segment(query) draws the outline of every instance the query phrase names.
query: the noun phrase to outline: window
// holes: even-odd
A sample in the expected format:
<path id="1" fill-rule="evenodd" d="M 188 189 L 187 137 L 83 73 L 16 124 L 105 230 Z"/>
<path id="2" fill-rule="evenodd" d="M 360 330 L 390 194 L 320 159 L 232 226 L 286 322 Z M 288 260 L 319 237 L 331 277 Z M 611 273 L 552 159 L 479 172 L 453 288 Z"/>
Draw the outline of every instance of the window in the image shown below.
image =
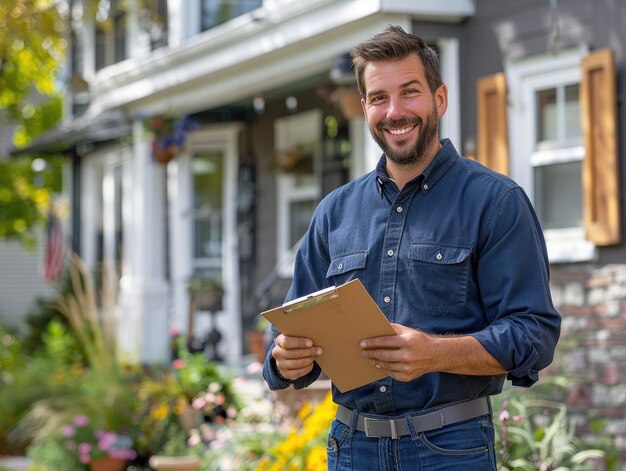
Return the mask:
<path id="1" fill-rule="evenodd" d="M 200 27 L 202 31 L 207 30 L 226 22 L 232 19 L 262 6 L 262 0 L 201 0 L 201 13 L 200 17 L 201 23 Z"/>
<path id="2" fill-rule="evenodd" d="M 591 260 L 595 253 L 595 245 L 585 239 L 582 170 L 585 152 L 581 122 L 581 95 L 580 90 L 582 49 L 563 53 L 558 56 L 542 57 L 516 64 L 509 64 L 507 72 L 507 82 L 512 100 L 510 111 L 510 162 L 511 176 L 524 187 L 532 201 L 543 228 L 551 263 Z"/>
<path id="3" fill-rule="evenodd" d="M 149 27 L 151 51 L 168 45 L 168 15 L 167 0 L 156 0 L 155 5 L 155 12 L 151 14 L 152 17 L 149 23 Z"/>
<path id="4" fill-rule="evenodd" d="M 531 156 L 531 163 L 533 170 L 535 205 L 544 230 L 572 228 L 583 227 L 582 177 L 581 171 L 584 154 L 580 118 L 579 83 L 567 83 L 545 89 L 535 91 L 534 102 L 536 131 L 535 150 Z"/>
<path id="5" fill-rule="evenodd" d="M 95 34 L 95 59 L 96 71 L 123 60 L 127 58 L 127 36 L 126 32 L 127 24 L 127 16 L 125 11 L 116 7 L 116 2 L 111 1 L 107 14 L 108 18 L 102 23 L 96 23 Z"/>
<path id="6" fill-rule="evenodd" d="M 291 276 L 293 269 L 292 256 L 297 248 L 297 243 L 307 230 L 315 208 L 321 195 L 321 182 L 319 174 L 322 128 L 322 114 L 320 110 L 313 110 L 275 120 L 275 140 L 278 192 L 277 196 L 278 204 L 278 244 L 277 248 L 279 271 L 282 276 Z"/>
<path id="7" fill-rule="evenodd" d="M 119 155 L 113 152 L 105 154 L 94 168 L 93 212 L 95 227 L 90 245 L 94 248 L 94 281 L 99 304 L 105 302 L 99 295 L 115 295 L 119 289 L 119 282 L 122 275 L 124 262 L 123 201 L 124 196 L 123 185 L 123 174 L 124 168 Z M 106 300 L 110 302 L 116 299 Z"/>
<path id="8" fill-rule="evenodd" d="M 193 270 L 195 275 L 210 277 L 221 277 L 222 271 L 222 254 L 223 208 L 223 167 L 224 157 L 221 151 L 215 150 L 195 154 L 192 160 L 193 204 Z"/>

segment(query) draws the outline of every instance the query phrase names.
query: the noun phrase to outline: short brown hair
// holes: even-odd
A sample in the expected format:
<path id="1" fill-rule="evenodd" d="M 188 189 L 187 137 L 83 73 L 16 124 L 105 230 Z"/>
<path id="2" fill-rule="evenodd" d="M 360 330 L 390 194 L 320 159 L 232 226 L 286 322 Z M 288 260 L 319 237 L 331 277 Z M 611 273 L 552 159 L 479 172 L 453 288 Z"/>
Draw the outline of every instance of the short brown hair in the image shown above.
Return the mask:
<path id="1" fill-rule="evenodd" d="M 384 61 L 395 61 L 404 59 L 414 52 L 420 58 L 424 66 L 428 86 L 433 93 L 441 86 L 442 82 L 437 53 L 420 37 L 406 32 L 400 26 L 390 25 L 382 32 L 353 48 L 351 53 L 359 94 L 364 98 L 366 93 L 363 75 L 366 65 L 371 62 Z"/>

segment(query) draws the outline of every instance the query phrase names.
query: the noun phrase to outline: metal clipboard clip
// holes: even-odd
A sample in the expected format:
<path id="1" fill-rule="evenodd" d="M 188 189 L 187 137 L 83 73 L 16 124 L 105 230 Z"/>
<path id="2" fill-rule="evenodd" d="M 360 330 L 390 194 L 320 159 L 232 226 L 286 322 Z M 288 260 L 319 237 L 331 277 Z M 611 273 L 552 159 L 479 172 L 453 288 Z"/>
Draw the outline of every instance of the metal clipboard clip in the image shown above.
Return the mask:
<path id="1" fill-rule="evenodd" d="M 301 311 L 310 307 L 324 302 L 339 296 L 335 286 L 330 287 L 311 294 L 285 303 L 282 307 L 285 314 L 289 314 Z"/>

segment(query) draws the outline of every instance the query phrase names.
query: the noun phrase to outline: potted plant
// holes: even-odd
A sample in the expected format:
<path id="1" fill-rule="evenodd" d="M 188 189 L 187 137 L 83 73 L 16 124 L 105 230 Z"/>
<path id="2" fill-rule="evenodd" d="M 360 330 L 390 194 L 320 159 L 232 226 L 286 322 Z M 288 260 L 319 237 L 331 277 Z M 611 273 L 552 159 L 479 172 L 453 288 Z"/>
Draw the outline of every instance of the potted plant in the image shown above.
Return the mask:
<path id="1" fill-rule="evenodd" d="M 194 276 L 189 279 L 187 289 L 192 298 L 192 301 L 197 309 L 215 312 L 220 311 L 222 308 L 224 290 L 222 282 L 219 277 L 208 277 Z"/>
<path id="2" fill-rule="evenodd" d="M 197 122 L 185 115 L 175 116 L 171 116 L 155 115 L 143 121 L 145 130 L 153 135 L 152 146 L 152 154 L 155 161 L 166 164 L 175 157 L 183 146 L 186 138 L 186 134 L 197 127 Z"/>
<path id="3" fill-rule="evenodd" d="M 269 324 L 269 321 L 262 316 L 259 315 L 255 323 L 255 329 L 247 331 L 245 335 L 249 352 L 251 353 L 258 362 L 263 363 L 266 352 L 266 335 Z"/>
<path id="4" fill-rule="evenodd" d="M 175 422 L 171 422 L 166 432 L 165 442 L 162 449 L 157 454 L 150 457 L 149 461 L 149 465 L 157 471 L 195 471 L 198 467 L 201 461 L 200 455 L 201 451 L 197 446 L 193 446 L 189 441 L 186 434 Z"/>
<path id="5" fill-rule="evenodd" d="M 128 435 L 106 430 L 97 425 L 84 415 L 76 415 L 71 423 L 64 425 L 62 431 L 63 445 L 67 451 L 77 458 L 80 463 L 88 464 L 91 471 L 124 471 L 127 462 L 136 458 L 137 454 L 133 447 L 133 440 Z"/>

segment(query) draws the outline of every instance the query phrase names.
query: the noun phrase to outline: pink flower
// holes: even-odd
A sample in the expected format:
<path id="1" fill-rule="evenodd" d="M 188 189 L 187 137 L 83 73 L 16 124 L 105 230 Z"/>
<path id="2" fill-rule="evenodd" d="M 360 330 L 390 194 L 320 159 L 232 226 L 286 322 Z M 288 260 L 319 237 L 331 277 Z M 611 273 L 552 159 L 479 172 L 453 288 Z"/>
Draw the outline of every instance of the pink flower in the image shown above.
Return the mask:
<path id="1" fill-rule="evenodd" d="M 81 455 L 83 454 L 87 454 L 87 455 L 91 452 L 92 446 L 91 444 L 83 442 L 78 446 L 78 450 Z"/>
<path id="2" fill-rule="evenodd" d="M 204 397 L 199 397 L 195 399 L 194 399 L 192 403 L 192 408 L 197 410 L 201 410 L 207 403 L 207 402 Z"/>
<path id="3" fill-rule="evenodd" d="M 503 410 L 500 415 L 499 418 L 500 421 L 505 421 L 509 419 L 509 414 L 508 410 Z"/>
<path id="4" fill-rule="evenodd" d="M 175 369 L 182 369 L 185 367 L 185 363 L 184 360 L 180 359 L 176 359 L 172 361 L 172 367 Z"/>
<path id="5" fill-rule="evenodd" d="M 74 436 L 76 431 L 74 427 L 70 425 L 65 425 L 62 430 L 62 432 L 63 436 L 67 437 L 71 437 Z"/>
<path id="6" fill-rule="evenodd" d="M 81 454 L 79 457 L 79 459 L 82 463 L 87 464 L 90 462 L 90 458 L 88 454 Z"/>
<path id="7" fill-rule="evenodd" d="M 98 442 L 98 447 L 103 450 L 107 451 L 114 445 L 117 438 L 116 434 L 108 432 L 97 432 Z"/>
<path id="8" fill-rule="evenodd" d="M 79 415 L 74 418 L 74 424 L 77 426 L 85 426 L 89 424 L 89 419 L 87 416 L 81 415 Z"/>

